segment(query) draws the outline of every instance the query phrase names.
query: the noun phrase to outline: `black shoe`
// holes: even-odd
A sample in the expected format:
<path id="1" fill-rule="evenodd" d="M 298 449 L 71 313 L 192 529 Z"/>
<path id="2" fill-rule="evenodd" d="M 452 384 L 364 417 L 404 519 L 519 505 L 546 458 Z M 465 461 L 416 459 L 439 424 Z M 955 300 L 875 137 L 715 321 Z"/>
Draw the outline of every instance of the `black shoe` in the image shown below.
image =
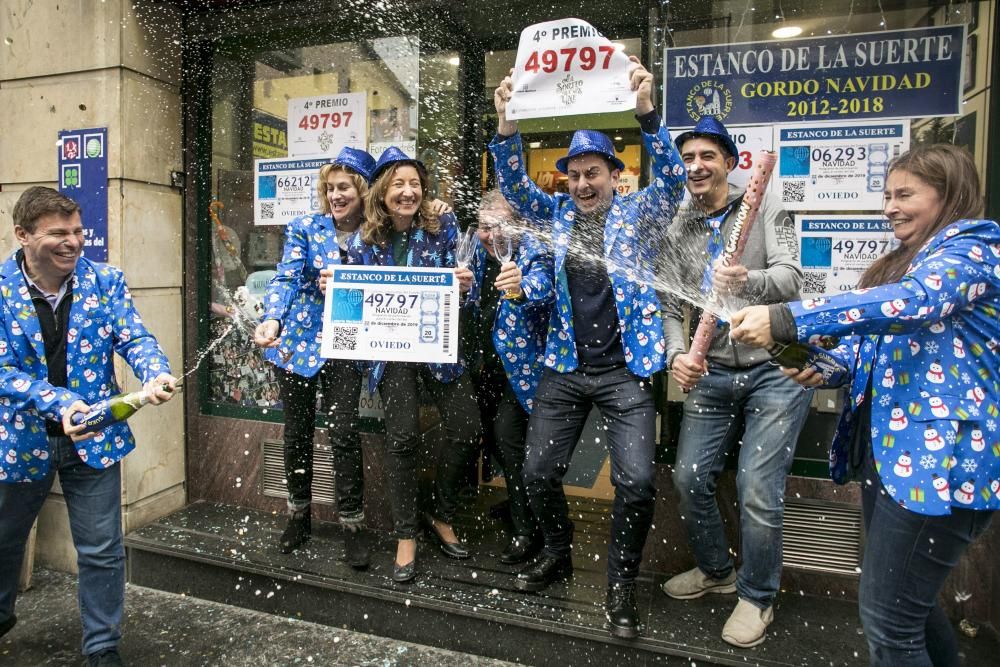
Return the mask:
<path id="1" fill-rule="evenodd" d="M 467 547 L 460 541 L 452 543 L 446 542 L 438 532 L 435 525 L 435 519 L 429 514 L 425 514 L 424 518 L 426 529 L 430 536 L 435 539 L 443 553 L 450 558 L 462 560 L 470 558 L 470 553 Z"/>
<path id="2" fill-rule="evenodd" d="M 370 561 L 370 549 L 368 535 L 360 525 L 344 525 L 345 551 L 345 558 L 348 564 L 353 568 L 357 570 L 363 570 L 368 568 Z"/>
<path id="3" fill-rule="evenodd" d="M 404 565 L 399 565 L 394 559 L 392 578 L 395 583 L 407 583 L 413 580 L 416 575 L 416 556 L 410 563 Z"/>
<path id="4" fill-rule="evenodd" d="M 309 539 L 311 535 L 311 516 L 310 507 L 304 509 L 299 511 L 295 511 L 289 514 L 288 523 L 280 539 L 279 545 L 281 553 L 286 554 L 292 553 Z"/>
<path id="5" fill-rule="evenodd" d="M 2 637 L 6 634 L 16 625 L 17 621 L 17 616 L 12 614 L 9 618 L 0 623 L 0 637 Z"/>
<path id="6" fill-rule="evenodd" d="M 118 649 L 107 649 L 95 654 L 87 655 L 88 667 L 124 667 L 124 664 L 117 650 Z"/>
<path id="7" fill-rule="evenodd" d="M 543 541 L 539 537 L 528 535 L 514 535 L 510 543 L 501 554 L 499 561 L 501 564 L 508 565 L 523 563 L 529 560 L 538 553 L 543 545 Z"/>
<path id="8" fill-rule="evenodd" d="M 640 633 L 640 623 L 635 594 L 635 583 L 626 583 L 610 584 L 607 591 L 606 606 L 606 615 L 612 636 L 620 638 L 629 639 L 638 637 Z"/>
<path id="9" fill-rule="evenodd" d="M 541 591 L 551 584 L 569 578 L 573 573 L 572 558 L 568 556 L 558 558 L 543 554 L 539 559 L 519 573 L 516 582 L 516 586 L 519 590 L 531 592 Z"/>

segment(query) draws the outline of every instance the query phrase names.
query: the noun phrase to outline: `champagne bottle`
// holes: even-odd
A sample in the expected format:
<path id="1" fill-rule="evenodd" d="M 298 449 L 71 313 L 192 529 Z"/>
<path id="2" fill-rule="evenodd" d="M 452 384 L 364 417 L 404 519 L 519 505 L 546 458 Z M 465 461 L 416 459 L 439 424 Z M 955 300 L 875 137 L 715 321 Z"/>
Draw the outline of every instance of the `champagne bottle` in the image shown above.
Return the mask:
<path id="1" fill-rule="evenodd" d="M 134 392 L 118 394 L 90 406 L 89 410 L 85 415 L 78 413 L 73 416 L 72 420 L 75 425 L 85 424 L 85 428 L 79 433 L 88 433 L 102 430 L 111 424 L 126 420 L 137 412 L 140 408 L 149 403 L 149 397 L 145 389 Z M 180 390 L 182 386 L 180 380 L 175 385 L 175 390 Z M 163 389 L 168 392 L 172 391 L 168 385 L 164 384 Z"/>
<path id="2" fill-rule="evenodd" d="M 767 349 L 772 356 L 775 363 L 783 367 L 800 370 L 811 368 L 821 374 L 824 384 L 831 385 L 840 385 L 848 374 L 848 369 L 844 366 L 824 348 L 803 343 L 796 342 L 787 344 L 776 343 Z"/>

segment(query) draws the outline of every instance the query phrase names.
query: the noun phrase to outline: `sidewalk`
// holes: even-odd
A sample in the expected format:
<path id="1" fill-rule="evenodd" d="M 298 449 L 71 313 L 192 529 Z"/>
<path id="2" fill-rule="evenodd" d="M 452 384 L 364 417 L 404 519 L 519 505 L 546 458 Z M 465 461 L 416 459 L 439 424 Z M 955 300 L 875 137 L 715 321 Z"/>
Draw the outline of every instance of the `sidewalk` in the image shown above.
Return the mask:
<path id="1" fill-rule="evenodd" d="M 389 667 L 415 666 L 440 667 L 505 667 L 510 663 L 358 633 L 129 585 L 126 592 L 126 615 L 120 652 L 129 667 L 179 666 L 246 667 L 269 666 L 349 665 Z M 36 568 L 32 589 L 19 597 L 16 612 L 19 624 L 0 641 L 0 665 L 13 667 L 56 666 L 85 664 L 79 652 L 80 629 L 75 576 Z"/>

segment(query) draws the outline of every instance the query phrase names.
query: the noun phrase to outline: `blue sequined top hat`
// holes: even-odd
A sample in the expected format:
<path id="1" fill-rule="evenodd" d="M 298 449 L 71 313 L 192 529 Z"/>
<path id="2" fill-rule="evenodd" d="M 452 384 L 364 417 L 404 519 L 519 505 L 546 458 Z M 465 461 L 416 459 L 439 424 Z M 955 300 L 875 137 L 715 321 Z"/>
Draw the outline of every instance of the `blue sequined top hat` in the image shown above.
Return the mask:
<path id="1" fill-rule="evenodd" d="M 688 131 L 678 135 L 674 142 L 680 152 L 683 144 L 690 139 L 700 136 L 713 138 L 720 142 L 721 144 L 732 157 L 738 159 L 739 155 L 738 149 L 722 122 L 711 116 L 705 116 L 700 119 L 692 130 Z"/>
<path id="2" fill-rule="evenodd" d="M 408 156 L 400 149 L 394 146 L 389 146 L 379 157 L 371 177 L 372 181 L 376 180 L 381 173 L 388 167 L 396 163 L 402 162 L 406 162 L 414 164 L 422 171 L 426 171 L 426 168 L 422 162 Z"/>
<path id="3" fill-rule="evenodd" d="M 359 149 L 348 147 L 344 147 L 333 161 L 333 164 L 349 168 L 362 176 L 369 185 L 373 178 L 373 170 L 376 165 L 375 159 L 366 151 Z"/>
<path id="4" fill-rule="evenodd" d="M 590 130 L 578 130 L 573 135 L 567 155 L 556 162 L 556 168 L 562 173 L 567 173 L 567 166 L 570 159 L 579 155 L 590 153 L 596 153 L 608 158 L 615 167 L 620 170 L 624 170 L 624 165 L 616 156 L 615 150 L 611 140 L 608 136 L 598 131 Z"/>

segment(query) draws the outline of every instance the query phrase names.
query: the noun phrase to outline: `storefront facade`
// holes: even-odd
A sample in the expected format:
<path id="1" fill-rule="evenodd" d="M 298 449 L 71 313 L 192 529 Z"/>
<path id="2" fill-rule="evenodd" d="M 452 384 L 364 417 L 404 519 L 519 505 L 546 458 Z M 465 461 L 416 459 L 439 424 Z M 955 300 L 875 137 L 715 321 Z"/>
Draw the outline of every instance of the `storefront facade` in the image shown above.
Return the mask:
<path id="1" fill-rule="evenodd" d="M 434 195 L 453 204 L 463 225 L 473 221 L 480 193 L 494 181 L 486 147 L 496 128 L 491 92 L 513 64 L 520 33 L 528 25 L 573 15 L 586 20 L 643 61 L 654 74 L 664 116 L 680 129 L 687 111 L 721 115 L 746 148 L 745 167 L 757 148 L 802 150 L 783 130 L 898 126 L 906 137 L 864 158 L 872 190 L 862 202 L 818 201 L 834 190 L 791 176 L 781 192 L 798 220 L 857 220 L 880 213 L 879 164 L 910 145 L 947 140 L 970 148 L 987 184 L 989 215 L 1000 216 L 1000 172 L 987 159 L 1000 145 L 997 87 L 997 8 L 993 2 L 892 1 L 713 2 L 630 0 L 545 7 L 519 1 L 500 6 L 461 6 L 443 2 L 332 3 L 322 2 L 106 3 L 101 16 L 77 6 L 46 12 L 19 2 L 0 28 L 9 39 L 0 73 L 0 109 L 11 121 L 0 139 L 0 208 L 8 216 L 19 191 L 57 178 L 50 148 L 59 129 L 109 127 L 110 165 L 109 261 L 124 267 L 138 304 L 177 366 L 194 369 L 183 401 L 135 418 L 139 442 L 155 443 L 128 457 L 123 498 L 133 527 L 199 499 L 282 512 L 281 407 L 273 374 L 240 328 L 229 333 L 233 291 L 240 285 L 259 293 L 281 256 L 283 225 L 294 205 L 263 192 L 260 161 L 326 160 L 345 142 L 378 153 L 393 144 L 427 164 Z M 836 487 L 826 478 L 825 451 L 840 407 L 835 392 L 817 392 L 788 486 L 786 588 L 852 597 L 862 542 L 856 487 Z M 894 116 L 878 113 L 900 90 L 874 95 L 865 85 L 898 87 L 904 63 L 884 65 L 865 82 L 831 84 L 815 71 L 815 85 L 834 91 L 825 114 L 815 104 L 819 91 L 793 89 L 793 60 L 782 75 L 781 55 L 807 44 L 835 59 L 837 44 L 857 40 L 868 64 L 893 57 L 885 44 L 957 28 L 948 48 L 961 56 L 934 70 L 926 101 L 958 77 L 950 112 L 925 117 L 911 102 Z M 529 173 L 546 190 L 565 187 L 553 162 L 564 153 L 574 128 L 599 128 L 612 136 L 625 164 L 622 192 L 647 185 L 647 163 L 632 114 L 621 113 L 523 121 Z M 646 561 L 653 570 L 672 573 L 688 563 L 668 475 L 683 395 L 667 377 L 661 378 L 660 500 Z M 387 526 L 378 401 L 363 397 L 368 514 L 377 525 Z M 605 499 L 612 493 L 602 448 L 593 433 L 585 435 L 571 479 L 572 493 Z M 811 293 L 836 292 L 851 271 L 846 262 L 837 274 L 835 236 L 802 243 L 831 257 L 809 269 Z M 63 515 L 53 510 L 40 525 L 40 557 L 71 568 Z M 317 430 L 319 519 L 335 518 L 326 435 Z M 964 578 L 1000 544 L 996 528 L 973 549 L 951 586 L 974 586 Z M 965 613 L 1000 624 L 1000 595 L 982 596 Z M 732 476 L 719 489 L 729 520 L 736 517 Z M 724 63 L 709 65 L 701 46 L 719 47 Z M 739 85 L 738 68 L 755 72 L 751 86 Z M 15 245 L 8 225 L 0 234 L 4 250 Z M 775 37 L 778 28 L 801 28 L 798 37 Z M 44 49 L 21 36 L 46 34 Z M 427 412 L 428 438 L 434 440 L 434 414 Z M 100 39 L 73 38 L 83 26 Z M 312 183 L 284 184 L 309 195 Z M 765 73 L 763 52 L 778 58 Z M 844 64 L 844 81 L 861 71 Z"/>

